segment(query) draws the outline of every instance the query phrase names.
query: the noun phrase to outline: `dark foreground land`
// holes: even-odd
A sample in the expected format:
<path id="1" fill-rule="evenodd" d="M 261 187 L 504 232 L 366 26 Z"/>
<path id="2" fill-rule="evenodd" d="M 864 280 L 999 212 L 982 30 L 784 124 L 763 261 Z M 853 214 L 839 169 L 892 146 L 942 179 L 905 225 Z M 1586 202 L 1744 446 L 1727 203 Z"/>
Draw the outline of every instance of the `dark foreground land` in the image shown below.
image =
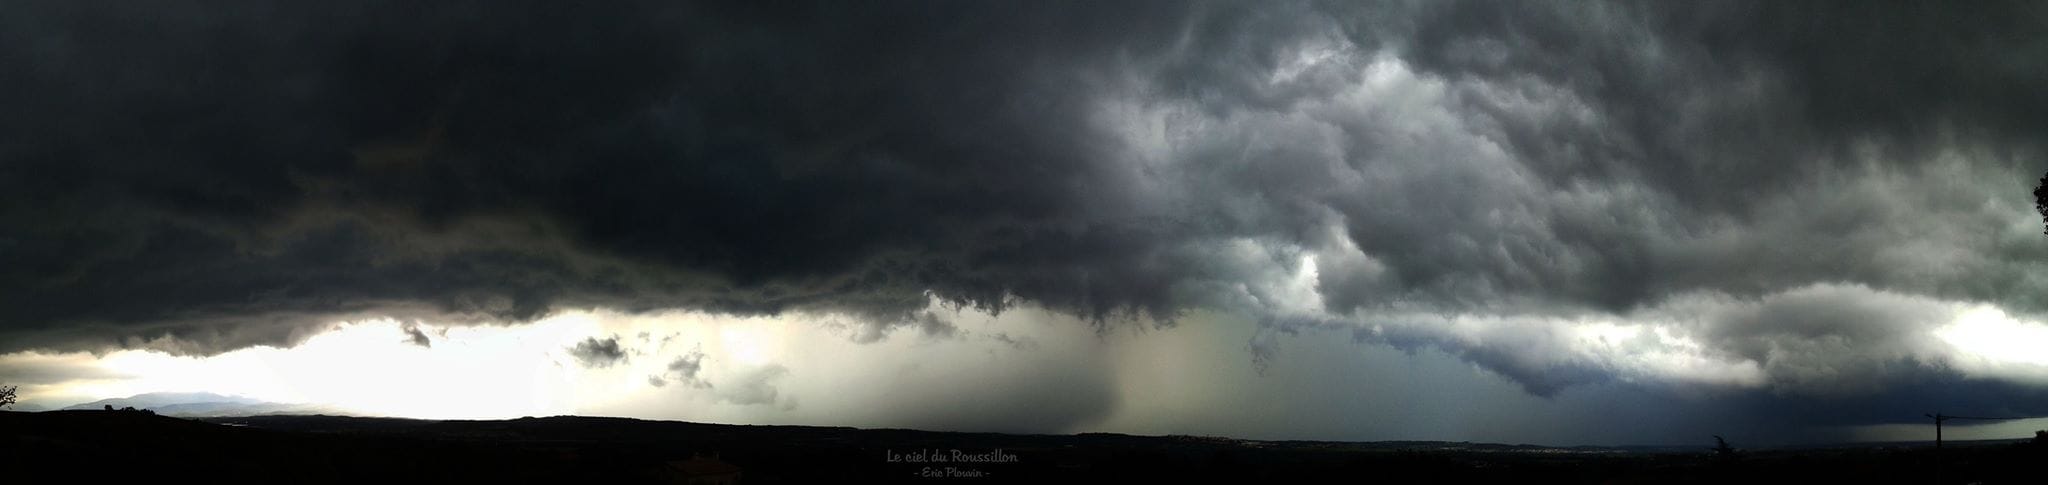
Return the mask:
<path id="1" fill-rule="evenodd" d="M 1751 451 L 1723 459 L 1705 451 L 1547 447 L 1418 442 L 1374 443 L 1276 442 L 1190 437 L 1149 437 L 1118 435 L 1018 435 L 815 427 L 718 425 L 610 418 L 560 417 L 489 421 L 441 421 L 319 416 L 277 416 L 191 420 L 120 411 L 61 411 L 36 413 L 0 412 L 0 474 L 14 483 L 185 482 L 208 483 L 725 483 L 1800 483 L 2048 483 L 2048 447 L 2016 442 L 1953 445 L 1939 452 L 1923 446 L 1877 446 Z"/>

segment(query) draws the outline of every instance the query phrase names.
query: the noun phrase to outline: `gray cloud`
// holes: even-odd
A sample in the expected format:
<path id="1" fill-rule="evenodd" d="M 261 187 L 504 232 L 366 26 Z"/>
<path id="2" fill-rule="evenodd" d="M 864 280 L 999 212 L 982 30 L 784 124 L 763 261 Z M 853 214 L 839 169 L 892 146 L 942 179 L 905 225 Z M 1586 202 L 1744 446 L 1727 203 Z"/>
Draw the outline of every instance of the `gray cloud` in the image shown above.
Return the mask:
<path id="1" fill-rule="evenodd" d="M 776 364 L 735 366 L 729 362 L 716 377 L 707 372 L 707 355 L 700 344 L 666 364 L 664 372 L 648 376 L 648 382 L 655 387 L 665 387 L 672 382 L 683 385 L 687 392 L 699 392 L 717 402 L 746 406 L 771 405 L 776 409 L 785 411 L 794 409 L 797 404 L 795 397 L 784 394 L 775 383 L 791 373 L 787 366 Z M 615 341 L 611 341 L 610 353 L 617 356 L 613 361 L 623 361 L 626 351 L 618 348 Z M 585 344 L 579 344 L 578 349 L 582 349 Z"/>
<path id="2" fill-rule="evenodd" d="M 428 336 L 418 328 L 417 323 L 407 323 L 401 327 L 401 331 L 406 335 L 406 342 L 424 348 L 432 348 L 432 343 Z"/>
<path id="3" fill-rule="evenodd" d="M 933 311 L 928 310 L 906 311 L 900 316 L 864 314 L 855 314 L 848 320 L 838 320 L 830 322 L 825 326 L 844 332 L 853 341 L 863 343 L 875 343 L 887 338 L 891 332 L 900 328 L 910 329 L 927 338 L 942 339 L 959 338 L 964 332 L 946 318 Z"/>
<path id="4" fill-rule="evenodd" d="M 1164 324 L 1191 308 L 1252 315 L 1270 336 L 1317 326 L 1347 329 L 1367 343 L 1440 348 L 1545 395 L 1597 383 L 1728 386 L 1776 396 L 1884 395 L 1963 375 L 1953 350 L 1928 335 L 1968 305 L 1986 304 L 2025 319 L 2048 315 L 2048 251 L 2025 195 L 2043 164 L 2045 9 L 2023 2 L 1904 8 L 1815 3 L 1432 2 L 1424 5 L 1146 3 L 708 5 L 619 3 L 602 6 L 358 4 L 234 12 L 168 6 L 101 9 L 56 2 L 24 5 L 0 22 L 0 62 L 19 67 L 0 86 L 0 228 L 0 350 L 146 347 L 193 355 L 301 341 L 335 319 L 386 317 L 458 324 L 533 320 L 561 308 L 694 309 L 747 315 L 802 311 L 847 315 L 856 340 L 874 341 L 899 326 L 950 339 L 962 331 L 925 309 L 931 301 L 995 312 L 1024 302 L 1105 325 L 1128 316 Z M 588 340 L 571 351 L 588 366 L 624 360 L 615 340 Z M 736 403 L 776 399 L 767 374 L 728 389 Z M 1632 331 L 1634 340 L 1602 343 L 1601 324 Z M 1250 342 L 1257 359 L 1278 359 L 1267 338 Z M 1688 371 L 1655 367 L 1662 357 L 1702 364 Z"/>
<path id="5" fill-rule="evenodd" d="M 667 379 L 672 378 L 679 382 L 694 388 L 702 389 L 711 387 L 710 383 L 699 375 L 703 369 L 703 363 L 705 356 L 700 347 L 672 361 L 667 367 L 668 374 L 650 377 L 650 382 L 663 382 Z"/>
<path id="6" fill-rule="evenodd" d="M 616 336 L 602 339 L 592 337 L 576 344 L 568 349 L 569 354 L 574 357 L 584 366 L 595 368 L 605 368 L 624 362 L 628 357 L 626 352 L 619 344 Z"/>
<path id="7" fill-rule="evenodd" d="M 83 365 L 73 362 L 42 359 L 15 359 L 0 367 L 0 382 L 12 385 L 31 385 L 56 384 L 82 380 L 105 379 L 119 379 L 131 376 L 101 368 Z"/>
<path id="8" fill-rule="evenodd" d="M 719 401 L 740 405 L 775 405 L 783 409 L 793 409 L 796 405 L 795 401 L 781 395 L 774 382 L 790 373 L 784 366 L 771 364 L 754 368 L 746 371 L 724 385 L 715 387 L 714 394 Z"/>
<path id="9" fill-rule="evenodd" d="M 1007 333 L 998 332 L 988 336 L 990 340 L 994 341 L 1014 350 L 1032 350 L 1038 347 L 1037 341 L 1028 337 L 1021 337 L 1013 336 Z"/>

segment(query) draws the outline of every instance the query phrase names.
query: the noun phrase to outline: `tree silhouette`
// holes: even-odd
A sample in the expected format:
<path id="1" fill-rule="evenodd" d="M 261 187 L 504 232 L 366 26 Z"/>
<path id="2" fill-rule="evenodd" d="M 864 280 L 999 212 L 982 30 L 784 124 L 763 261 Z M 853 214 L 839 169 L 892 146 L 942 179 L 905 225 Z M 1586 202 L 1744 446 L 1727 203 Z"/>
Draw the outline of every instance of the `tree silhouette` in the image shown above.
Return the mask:
<path id="1" fill-rule="evenodd" d="M 2035 200 L 2035 209 L 2043 216 L 2044 226 L 2044 234 L 2048 234 L 2048 174 L 2045 174 L 2037 186 L 2033 193 Z"/>
<path id="2" fill-rule="evenodd" d="M 4 408 L 5 406 L 17 403 L 17 386 L 0 386 L 0 408 Z"/>
<path id="3" fill-rule="evenodd" d="M 1724 459 L 1728 459 L 1733 457 L 1737 451 L 1719 435 L 1714 436 L 1717 443 L 1715 447 L 1709 449 L 1715 452 L 1717 457 Z"/>

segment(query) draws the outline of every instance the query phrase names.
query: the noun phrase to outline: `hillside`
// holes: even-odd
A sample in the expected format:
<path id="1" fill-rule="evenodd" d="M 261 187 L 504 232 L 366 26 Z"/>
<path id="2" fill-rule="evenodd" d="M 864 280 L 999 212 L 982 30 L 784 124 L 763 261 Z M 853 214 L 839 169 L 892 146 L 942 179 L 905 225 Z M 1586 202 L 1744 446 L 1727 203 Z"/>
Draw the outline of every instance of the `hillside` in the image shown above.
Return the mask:
<path id="1" fill-rule="evenodd" d="M 184 477 L 215 483 L 369 483 L 427 481 L 442 483 L 665 483 L 715 463 L 739 472 L 746 483 L 915 483 L 1298 482 L 1330 479 L 1417 483 L 1726 483 L 1793 482 L 1928 483 L 1932 479 L 1935 451 L 1922 447 L 1873 447 L 1759 451 L 1721 460 L 1702 452 L 1646 452 L 1596 448 L 1565 448 L 1426 442 L 1373 443 L 1279 442 L 1179 436 L 1077 435 L 1019 435 L 789 426 L 742 426 L 573 416 L 492 421 L 442 421 L 322 416 L 274 416 L 191 420 L 133 412 L 55 411 L 38 413 L 0 412 L 0 452 L 30 477 L 131 481 Z M 1950 447 L 1943 456 L 1946 479 L 2024 484 L 2048 453 L 2036 445 L 2002 443 Z"/>

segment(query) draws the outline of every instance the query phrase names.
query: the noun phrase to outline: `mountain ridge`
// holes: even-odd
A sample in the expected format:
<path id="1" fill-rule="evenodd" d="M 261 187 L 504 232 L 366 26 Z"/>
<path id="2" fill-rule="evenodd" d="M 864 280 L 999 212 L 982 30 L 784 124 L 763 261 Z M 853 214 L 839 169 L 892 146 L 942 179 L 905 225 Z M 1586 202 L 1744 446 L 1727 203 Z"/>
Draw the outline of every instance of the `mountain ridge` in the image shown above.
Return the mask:
<path id="1" fill-rule="evenodd" d="M 97 410 L 109 408 L 118 409 L 132 408 L 151 411 L 168 416 L 197 417 L 249 416 L 283 414 L 349 414 L 325 405 L 298 403 L 279 403 L 241 396 L 227 395 L 205 392 L 152 392 L 123 397 L 102 399 L 63 407 L 56 410 Z"/>

